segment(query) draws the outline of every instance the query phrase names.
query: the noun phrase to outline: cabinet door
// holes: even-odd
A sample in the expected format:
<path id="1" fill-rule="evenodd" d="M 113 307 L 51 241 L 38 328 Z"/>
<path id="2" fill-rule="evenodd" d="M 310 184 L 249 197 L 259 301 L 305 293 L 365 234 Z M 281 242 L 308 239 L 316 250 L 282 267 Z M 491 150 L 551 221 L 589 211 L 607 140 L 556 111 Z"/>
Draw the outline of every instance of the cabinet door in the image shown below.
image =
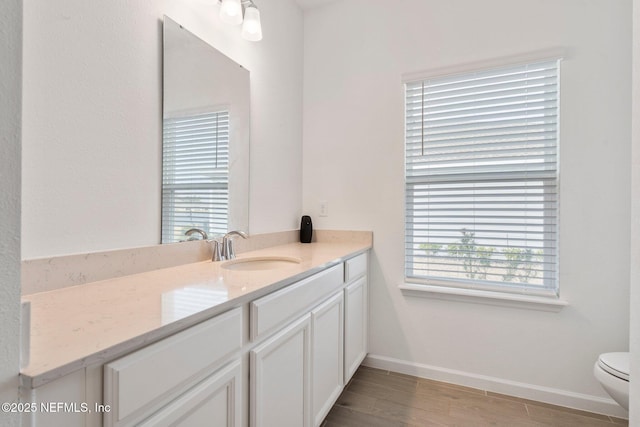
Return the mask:
<path id="1" fill-rule="evenodd" d="M 241 423 L 240 411 L 241 407 L 241 361 L 236 361 L 229 366 L 203 380 L 166 406 L 165 408 L 138 425 L 146 427 L 178 426 L 183 427 L 239 427 Z"/>
<path id="2" fill-rule="evenodd" d="M 284 329 L 268 340 L 251 351 L 250 355 L 251 423 L 252 427 L 306 427 L 310 425 L 309 397 L 310 393 L 310 315 L 307 314 Z"/>
<path id="3" fill-rule="evenodd" d="M 311 346 L 312 386 L 312 403 L 313 425 L 319 426 L 342 391 L 343 387 L 343 320 L 344 302 L 343 291 L 340 292 L 318 307 L 311 312 L 311 324 L 312 342 Z"/>
<path id="4" fill-rule="evenodd" d="M 23 413 L 22 425 L 26 427 L 85 427 L 85 415 L 83 411 L 83 403 L 87 404 L 85 396 L 85 370 L 83 369 L 71 373 L 63 377 L 37 388 L 26 390 L 29 396 L 22 402 L 35 404 L 35 410 Z M 94 401 L 86 409 L 93 409 Z M 1 420 L 0 415 L 0 425 L 4 425 Z"/>
<path id="5" fill-rule="evenodd" d="M 367 288 L 367 279 L 366 276 L 357 280 L 345 288 L 345 337 L 344 344 L 345 376 L 344 380 L 345 384 L 349 381 L 363 360 L 367 353 L 367 334 L 368 318 L 367 309 L 368 305 Z"/>

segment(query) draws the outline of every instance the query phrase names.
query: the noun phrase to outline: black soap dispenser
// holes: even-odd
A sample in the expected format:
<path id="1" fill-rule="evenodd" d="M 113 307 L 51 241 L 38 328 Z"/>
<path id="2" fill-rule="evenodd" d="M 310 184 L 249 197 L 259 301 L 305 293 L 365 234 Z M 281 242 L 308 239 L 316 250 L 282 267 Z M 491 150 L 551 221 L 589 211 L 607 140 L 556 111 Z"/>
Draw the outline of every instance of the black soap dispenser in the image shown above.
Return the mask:
<path id="1" fill-rule="evenodd" d="M 311 243 L 313 231 L 312 222 L 310 216 L 304 215 L 306 216 L 302 216 L 301 222 L 300 233 L 300 243 Z"/>

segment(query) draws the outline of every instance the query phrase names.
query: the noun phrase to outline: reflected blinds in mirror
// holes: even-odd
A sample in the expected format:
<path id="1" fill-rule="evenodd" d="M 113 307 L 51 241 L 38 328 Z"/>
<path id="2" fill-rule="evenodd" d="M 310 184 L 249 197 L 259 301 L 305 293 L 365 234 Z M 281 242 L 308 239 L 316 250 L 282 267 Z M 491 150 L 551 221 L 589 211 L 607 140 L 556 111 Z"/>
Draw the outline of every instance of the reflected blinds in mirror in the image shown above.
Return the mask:
<path id="1" fill-rule="evenodd" d="M 229 186 L 229 111 L 218 111 L 167 118 L 163 119 L 163 171 L 162 204 L 162 244 L 186 240 L 185 231 L 191 228 L 200 228 L 210 235 L 226 233 L 228 222 Z"/>

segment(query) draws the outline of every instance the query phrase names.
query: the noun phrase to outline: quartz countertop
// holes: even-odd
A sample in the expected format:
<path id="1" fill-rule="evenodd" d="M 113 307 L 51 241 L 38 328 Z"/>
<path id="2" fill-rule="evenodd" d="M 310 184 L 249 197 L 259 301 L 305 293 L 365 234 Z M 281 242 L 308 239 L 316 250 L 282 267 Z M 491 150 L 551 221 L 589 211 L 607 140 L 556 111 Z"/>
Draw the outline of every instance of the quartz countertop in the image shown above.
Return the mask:
<path id="1" fill-rule="evenodd" d="M 286 286 L 370 249 L 372 242 L 344 242 L 292 243 L 239 254 L 237 259 L 261 256 L 278 256 L 299 258 L 301 263 L 272 270 L 240 271 L 221 268 L 222 262 L 199 262 L 23 296 L 23 300 L 31 303 L 30 363 L 21 370 L 23 385 L 34 388 L 82 368 L 110 361 L 221 313 Z"/>

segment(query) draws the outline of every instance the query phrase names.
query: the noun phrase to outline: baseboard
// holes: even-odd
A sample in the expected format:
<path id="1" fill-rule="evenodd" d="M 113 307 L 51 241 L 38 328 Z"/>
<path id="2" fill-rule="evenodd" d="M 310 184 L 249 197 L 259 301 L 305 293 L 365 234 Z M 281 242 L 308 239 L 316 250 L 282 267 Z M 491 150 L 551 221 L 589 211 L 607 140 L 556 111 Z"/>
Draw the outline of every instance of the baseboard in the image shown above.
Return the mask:
<path id="1" fill-rule="evenodd" d="M 366 366 L 406 374 L 428 379 L 450 383 L 522 398 L 581 410 L 623 418 L 628 418 L 628 412 L 611 399 L 529 384 L 512 381 L 450 369 L 421 364 L 383 356 L 369 354 L 362 363 Z"/>

